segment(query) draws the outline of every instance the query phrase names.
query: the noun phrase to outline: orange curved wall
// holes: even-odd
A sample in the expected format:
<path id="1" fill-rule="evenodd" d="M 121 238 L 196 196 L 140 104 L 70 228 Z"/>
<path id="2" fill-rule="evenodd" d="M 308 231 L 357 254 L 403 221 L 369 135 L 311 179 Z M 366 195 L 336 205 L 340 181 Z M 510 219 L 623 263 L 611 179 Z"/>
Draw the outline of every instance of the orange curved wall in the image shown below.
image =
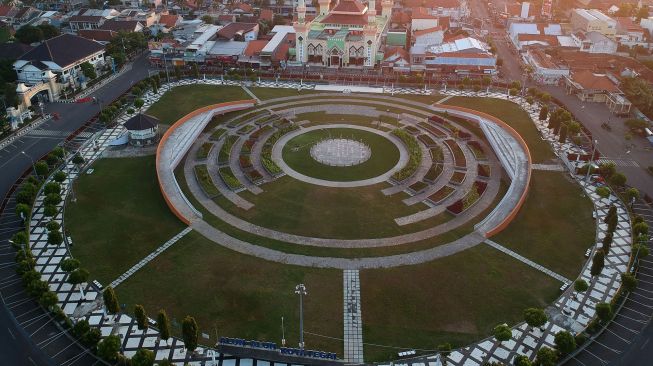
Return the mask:
<path id="1" fill-rule="evenodd" d="M 513 136 L 522 146 L 527 156 L 528 164 L 526 184 L 526 188 L 522 193 L 517 204 L 506 218 L 497 226 L 486 233 L 485 236 L 488 238 L 504 230 L 514 219 L 524 203 L 527 197 L 530 187 L 532 159 L 530 151 L 524 139 L 509 125 L 498 118 L 483 112 L 457 106 L 443 105 L 437 105 L 438 108 L 453 110 L 473 114 L 493 122 L 501 126 Z"/>
<path id="2" fill-rule="evenodd" d="M 160 169 L 160 153 L 162 148 L 165 144 L 172 133 L 178 128 L 190 119 L 201 114 L 218 108 L 247 103 L 255 104 L 256 100 L 242 100 L 240 101 L 227 102 L 215 104 L 200 108 L 189 113 L 178 120 L 164 133 L 158 145 L 156 153 L 156 165 L 157 177 L 160 189 L 166 203 L 175 216 L 176 216 L 187 225 L 190 225 L 190 221 L 181 214 L 171 202 L 161 184 Z M 227 110 L 220 113 L 225 113 L 233 111 L 233 110 Z M 240 109 L 233 109 L 238 110 Z"/>

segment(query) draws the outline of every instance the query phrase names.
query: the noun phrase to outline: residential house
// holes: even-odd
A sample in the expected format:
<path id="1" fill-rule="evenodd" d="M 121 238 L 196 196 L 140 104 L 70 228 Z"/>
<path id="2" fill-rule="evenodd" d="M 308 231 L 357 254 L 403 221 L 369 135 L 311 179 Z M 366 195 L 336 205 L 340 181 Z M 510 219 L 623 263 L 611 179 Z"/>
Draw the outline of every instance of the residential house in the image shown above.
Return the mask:
<path id="1" fill-rule="evenodd" d="M 571 35 L 581 52 L 594 53 L 600 53 L 613 54 L 617 52 L 618 45 L 617 42 L 611 39 L 599 32 L 583 32 L 579 31 L 574 33 Z"/>
<path id="2" fill-rule="evenodd" d="M 144 28 L 143 24 L 137 20 L 118 20 L 112 19 L 106 21 L 99 29 L 105 30 L 109 30 L 117 32 L 123 31 L 126 32 L 142 32 Z"/>
<path id="3" fill-rule="evenodd" d="M 524 58 L 532 70 L 531 75 L 534 81 L 540 84 L 557 85 L 569 75 L 569 67 L 556 61 L 552 56 L 546 54 L 544 50 L 540 48 L 528 48 L 524 54 Z"/>
<path id="4" fill-rule="evenodd" d="M 616 17 L 615 19 L 617 22 L 617 29 L 616 38 L 619 43 L 627 46 L 631 46 L 645 42 L 645 29 L 640 25 L 633 21 L 633 19 L 629 17 Z"/>
<path id="5" fill-rule="evenodd" d="M 70 27 L 72 31 L 77 32 L 83 29 L 98 29 L 104 24 L 107 19 L 102 16 L 75 15 L 70 17 L 68 21 Z"/>
<path id="6" fill-rule="evenodd" d="M 112 30 L 98 29 L 83 29 L 78 31 L 78 35 L 87 39 L 93 40 L 105 45 L 109 43 L 113 38 L 117 36 L 117 32 Z"/>
<path id="7" fill-rule="evenodd" d="M 258 23 L 249 23 L 233 22 L 219 29 L 217 33 L 218 38 L 226 40 L 247 41 L 256 40 L 258 37 L 259 26 Z"/>
<path id="8" fill-rule="evenodd" d="M 574 9 L 571 14 L 570 21 L 574 31 L 593 32 L 597 32 L 609 37 L 614 37 L 617 30 L 617 21 L 595 9 Z"/>
<path id="9" fill-rule="evenodd" d="M 411 70 L 410 65 L 410 54 L 402 47 L 387 47 L 382 60 L 381 66 L 384 71 L 389 71 L 405 73 L 409 73 Z"/>
<path id="10" fill-rule="evenodd" d="M 616 84 L 605 74 L 598 74 L 588 70 L 580 70 L 578 71 L 573 71 L 570 76 L 565 77 L 565 86 L 567 94 L 572 94 L 577 96 L 581 101 L 588 102 L 597 102 L 604 103 L 608 100 L 608 96 L 612 93 L 620 93 L 620 91 Z"/>
<path id="11" fill-rule="evenodd" d="M 562 29 L 560 24 L 550 23 L 511 23 L 508 30 L 508 36 L 515 47 L 519 50 L 526 46 L 538 45 L 545 46 L 559 46 L 558 36 L 562 36 Z"/>

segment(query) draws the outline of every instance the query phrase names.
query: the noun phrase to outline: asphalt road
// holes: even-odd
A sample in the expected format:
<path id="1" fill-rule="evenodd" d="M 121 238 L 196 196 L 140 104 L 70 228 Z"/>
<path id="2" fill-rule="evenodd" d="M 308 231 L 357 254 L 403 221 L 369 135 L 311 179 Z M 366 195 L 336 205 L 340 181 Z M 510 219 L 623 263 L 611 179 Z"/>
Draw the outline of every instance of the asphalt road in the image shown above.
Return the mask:
<path id="1" fill-rule="evenodd" d="M 19 220 L 14 213 L 13 197 L 0 217 L 0 294 L 2 302 L 0 309 L 0 365 L 22 366 L 47 365 L 87 365 L 102 364 L 94 356 L 89 354 L 58 328 L 54 322 L 25 292 L 19 277 L 15 274 L 14 251 L 6 240 L 21 227 Z M 14 183 L 31 164 L 53 149 L 99 111 L 100 106 L 92 103 L 71 104 L 59 103 L 50 103 L 45 106 L 46 113 L 59 113 L 61 119 L 48 121 L 36 129 L 28 133 L 0 151 L 0 197 L 4 197 Z M 143 55 L 132 64 L 130 69 L 126 71 L 115 80 L 90 95 L 104 101 L 112 101 L 123 93 L 134 83 L 148 75 L 148 67 L 147 58 Z"/>

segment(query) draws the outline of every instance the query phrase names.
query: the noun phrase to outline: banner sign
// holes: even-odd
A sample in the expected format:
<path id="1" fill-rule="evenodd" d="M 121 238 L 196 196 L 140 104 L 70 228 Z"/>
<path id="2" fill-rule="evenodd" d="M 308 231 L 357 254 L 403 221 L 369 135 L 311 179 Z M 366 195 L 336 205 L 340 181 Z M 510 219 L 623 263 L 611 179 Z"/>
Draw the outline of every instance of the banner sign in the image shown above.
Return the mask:
<path id="1" fill-rule="evenodd" d="M 291 356 L 308 357 L 313 358 L 335 360 L 337 359 L 336 353 L 327 352 L 312 350 L 303 350 L 298 348 L 278 347 L 276 343 L 272 342 L 265 342 L 235 338 L 221 337 L 219 341 L 220 344 L 225 345 L 254 348 L 271 351 L 278 351 L 281 355 Z"/>

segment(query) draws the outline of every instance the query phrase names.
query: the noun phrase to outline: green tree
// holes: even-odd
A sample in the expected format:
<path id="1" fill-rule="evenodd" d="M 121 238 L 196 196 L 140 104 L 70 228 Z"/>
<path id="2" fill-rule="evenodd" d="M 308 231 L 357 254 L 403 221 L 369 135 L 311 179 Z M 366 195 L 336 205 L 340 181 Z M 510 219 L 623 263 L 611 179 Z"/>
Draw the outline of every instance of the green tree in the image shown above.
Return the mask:
<path id="1" fill-rule="evenodd" d="M 43 293 L 39 299 L 38 301 L 40 305 L 49 310 L 51 310 L 58 303 L 58 299 L 57 295 L 53 292 L 52 291 L 48 291 L 44 293 Z"/>
<path id="2" fill-rule="evenodd" d="M 511 88 L 510 90 L 509 88 L 509 95 L 512 96 L 516 96 L 519 92 L 519 90 L 515 88 Z"/>
<path id="3" fill-rule="evenodd" d="M 602 249 L 598 249 L 600 250 L 597 250 L 593 258 L 592 262 L 591 271 L 591 275 L 594 277 L 599 275 L 604 267 L 605 263 L 605 254 Z"/>
<path id="4" fill-rule="evenodd" d="M 79 154 L 76 154 L 73 158 L 72 160 L 73 164 L 77 165 L 78 167 L 82 165 L 85 161 L 83 157 Z"/>
<path id="5" fill-rule="evenodd" d="M 532 366 L 532 363 L 528 357 L 524 355 L 517 355 L 514 360 L 514 366 Z"/>
<path id="6" fill-rule="evenodd" d="M 613 176 L 616 172 L 616 165 L 614 162 L 610 161 L 611 162 L 606 162 L 599 165 L 599 174 L 605 178 L 606 179 L 608 179 Z"/>
<path id="7" fill-rule="evenodd" d="M 19 231 L 12 236 L 10 240 L 12 241 L 12 246 L 16 249 L 22 248 L 24 246 L 28 243 L 28 236 L 26 232 L 24 231 Z"/>
<path id="8" fill-rule="evenodd" d="M 107 286 L 103 292 L 103 299 L 106 310 L 109 314 L 117 314 L 120 310 L 119 302 L 118 301 L 117 296 L 114 290 L 111 286 Z"/>
<path id="9" fill-rule="evenodd" d="M 61 185 L 58 183 L 54 182 L 50 182 L 45 185 L 43 189 L 43 193 L 46 195 L 53 194 L 61 194 Z"/>
<path id="10" fill-rule="evenodd" d="M 56 221 L 54 220 L 50 220 L 46 225 L 47 230 L 50 231 L 60 230 L 60 224 Z"/>
<path id="11" fill-rule="evenodd" d="M 25 25 L 18 29 L 14 35 L 14 37 L 20 41 L 20 42 L 25 44 L 29 44 L 42 41 L 44 37 L 43 31 L 39 28 L 34 26 L 29 25 Z"/>
<path id="12" fill-rule="evenodd" d="M 539 366 L 555 366 L 557 361 L 558 357 L 555 351 L 550 348 L 546 347 L 541 347 L 537 352 L 536 361 L 535 359 L 535 364 Z"/>
<path id="13" fill-rule="evenodd" d="M 52 231 L 48 232 L 47 239 L 49 244 L 57 246 L 62 244 L 63 242 L 63 236 L 60 230 L 54 230 Z"/>
<path id="14" fill-rule="evenodd" d="M 604 199 L 609 197 L 611 192 L 609 188 L 605 187 L 597 187 L 595 191 L 600 197 Z"/>
<path id="15" fill-rule="evenodd" d="M 190 316 L 186 316 L 182 322 L 182 334 L 183 338 L 186 348 L 189 352 L 193 352 L 197 348 L 198 340 L 198 327 L 196 322 L 194 318 Z"/>
<path id="16" fill-rule="evenodd" d="M 631 273 L 625 273 L 621 274 L 621 279 L 624 290 L 628 292 L 632 292 L 637 286 L 638 282 L 635 276 Z"/>
<path id="17" fill-rule="evenodd" d="M 502 342 L 510 340 L 512 336 L 512 332 L 509 326 L 505 324 L 500 324 L 494 328 L 494 335 L 496 339 L 500 342 Z"/>
<path id="18" fill-rule="evenodd" d="M 60 264 L 61 269 L 65 272 L 69 273 L 79 268 L 80 266 L 80 261 L 74 258 L 70 257 L 63 259 Z"/>
<path id="19" fill-rule="evenodd" d="M 548 108 L 547 106 L 543 106 L 540 110 L 539 115 L 539 120 L 542 121 L 546 120 L 548 116 Z"/>
<path id="20" fill-rule="evenodd" d="M 449 343 L 444 343 L 437 346 L 438 351 L 442 357 L 447 358 L 451 352 L 452 350 L 452 345 Z"/>
<path id="21" fill-rule="evenodd" d="M 67 176 L 67 174 L 66 173 L 62 171 L 59 171 L 55 173 L 53 177 L 54 181 L 58 183 L 62 183 L 66 180 Z"/>
<path id="22" fill-rule="evenodd" d="M 613 233 L 610 231 L 608 231 L 602 240 L 602 245 L 601 250 L 605 251 L 604 252 L 604 253 L 608 253 L 613 240 Z"/>
<path id="23" fill-rule="evenodd" d="M 134 101 L 134 107 L 139 108 L 141 108 L 144 104 L 144 100 L 139 98 Z"/>
<path id="24" fill-rule="evenodd" d="M 644 235 L 648 235 L 649 231 L 649 228 L 647 223 L 643 222 L 638 222 L 632 226 L 633 235 L 637 237 L 637 236 Z"/>
<path id="25" fill-rule="evenodd" d="M 53 193 L 46 195 L 46 197 L 44 199 L 44 204 L 47 205 L 57 205 L 62 202 L 62 198 L 59 194 Z"/>
<path id="26" fill-rule="evenodd" d="M 36 170 L 36 174 L 41 177 L 46 177 L 49 171 L 49 167 L 47 163 L 43 161 L 40 161 L 35 163 L 34 168 Z"/>
<path id="27" fill-rule="evenodd" d="M 543 309 L 535 308 L 528 308 L 524 310 L 524 319 L 527 324 L 531 327 L 536 327 L 538 328 L 543 326 L 547 321 L 547 317 Z"/>
<path id="28" fill-rule="evenodd" d="M 161 309 L 158 314 L 157 317 L 157 327 L 159 330 L 160 336 L 166 343 L 167 345 L 167 341 L 170 337 L 170 327 L 168 317 L 165 311 L 166 310 Z"/>
<path id="29" fill-rule="evenodd" d="M 618 187 L 623 187 L 626 183 L 627 179 L 625 175 L 622 173 L 617 172 L 613 175 L 612 175 L 610 179 L 610 183 Z"/>
<path id="30" fill-rule="evenodd" d="M 97 74 L 94 66 L 88 62 L 83 62 L 80 66 L 82 72 L 85 77 L 92 80 L 97 78 Z"/>
<path id="31" fill-rule="evenodd" d="M 639 198 L 640 196 L 640 195 L 639 191 L 635 188 L 631 188 L 633 187 L 626 189 L 625 193 L 628 200 L 630 202 Z"/>
<path id="32" fill-rule="evenodd" d="M 154 366 L 154 360 L 155 356 L 153 352 L 147 349 L 140 348 L 132 358 L 131 362 L 132 366 Z"/>
<path id="33" fill-rule="evenodd" d="M 72 329 L 72 333 L 76 338 L 80 339 L 86 334 L 90 331 L 90 326 L 87 320 L 83 319 L 75 323 L 75 324 Z"/>
<path id="34" fill-rule="evenodd" d="M 76 287 L 84 283 L 88 282 L 90 274 L 89 271 L 83 268 L 77 268 L 68 275 L 67 282 Z M 85 298 L 82 285 L 78 287 L 83 298 Z"/>
<path id="35" fill-rule="evenodd" d="M 608 303 L 602 302 L 604 303 L 598 303 L 595 308 L 598 317 L 602 322 L 606 322 L 612 319 L 613 315 L 612 306 Z"/>
<path id="36" fill-rule="evenodd" d="M 43 36 L 43 40 L 46 40 L 57 36 L 60 35 L 60 29 L 50 24 L 44 23 L 37 26 L 41 31 Z"/>
<path id="37" fill-rule="evenodd" d="M 56 215 L 58 211 L 57 207 L 53 205 L 45 205 L 44 210 L 44 215 L 47 217 L 52 217 Z"/>
<path id="38" fill-rule="evenodd" d="M 574 336 L 570 332 L 566 331 L 561 331 L 556 334 L 554 340 L 557 349 L 562 355 L 566 355 L 572 352 L 576 349 L 576 342 Z"/>
<path id="39" fill-rule="evenodd" d="M 137 322 L 138 329 L 147 329 L 148 327 L 148 318 L 145 310 L 143 306 L 141 305 L 136 305 L 134 310 L 134 314 Z"/>
<path id="40" fill-rule="evenodd" d="M 116 335 L 112 334 L 103 339 L 98 345 L 97 350 L 100 357 L 106 361 L 110 363 L 115 362 L 118 358 L 118 354 L 121 348 L 121 342 L 120 338 Z"/>
<path id="41" fill-rule="evenodd" d="M 637 245 L 633 246 L 633 252 L 637 253 L 638 258 L 640 258 L 640 259 L 648 256 L 649 254 L 649 250 L 647 246 L 642 244 L 635 244 Z"/>

